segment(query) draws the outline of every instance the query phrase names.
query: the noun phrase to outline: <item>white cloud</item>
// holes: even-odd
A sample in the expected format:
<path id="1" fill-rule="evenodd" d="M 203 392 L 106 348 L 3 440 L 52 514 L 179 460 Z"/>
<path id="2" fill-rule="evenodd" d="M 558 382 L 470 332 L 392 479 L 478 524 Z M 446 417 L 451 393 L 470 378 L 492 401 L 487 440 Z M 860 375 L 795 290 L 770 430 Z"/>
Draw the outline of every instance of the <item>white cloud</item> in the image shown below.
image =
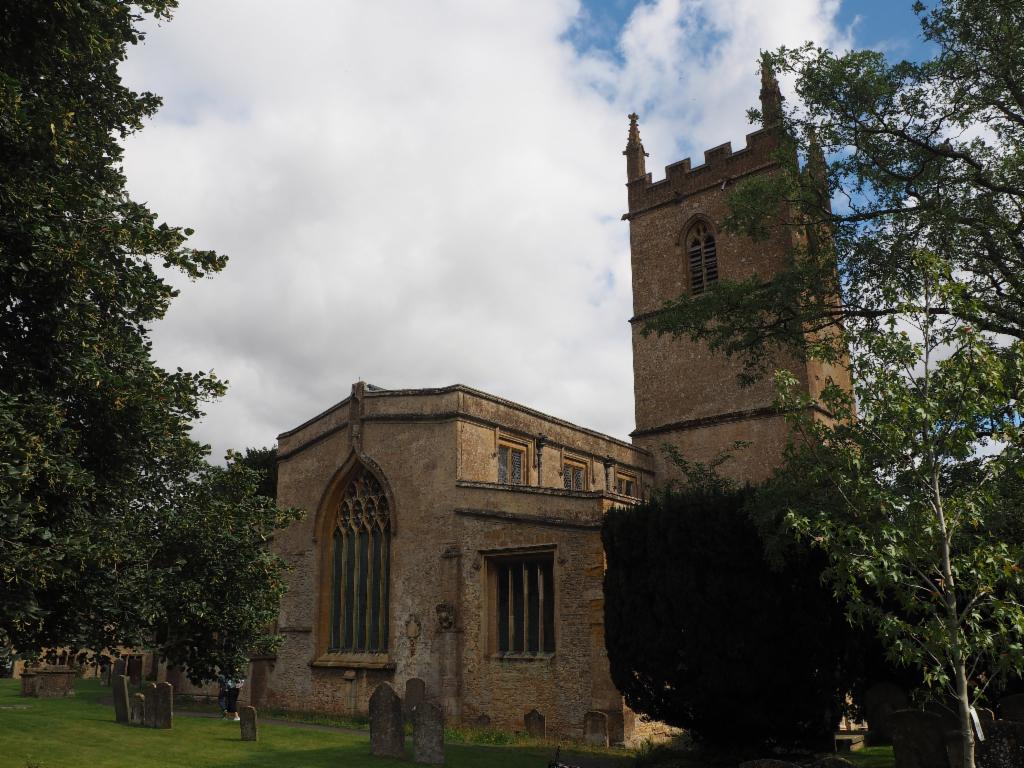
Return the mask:
<path id="1" fill-rule="evenodd" d="M 668 0 L 638 6 L 620 36 L 620 58 L 576 51 L 566 37 L 581 9 L 571 0 L 503 1 L 258 3 L 239 0 L 184 0 L 173 22 L 155 29 L 123 67 L 130 85 L 162 94 L 166 106 L 127 146 L 126 165 L 131 191 L 171 223 L 195 227 L 195 244 L 230 255 L 228 270 L 213 279 L 182 285 L 182 295 L 154 332 L 157 357 L 165 365 L 217 371 L 232 387 L 196 431 L 220 455 L 226 447 L 271 444 L 275 436 L 345 396 L 357 377 L 389 388 L 465 383 L 623 438 L 633 426 L 631 353 L 628 323 L 631 305 L 624 180 L 625 113 L 637 108 L 653 169 L 727 140 L 742 144 L 746 109 L 757 101 L 757 50 L 807 40 L 843 45 L 833 23 L 838 1 Z"/>

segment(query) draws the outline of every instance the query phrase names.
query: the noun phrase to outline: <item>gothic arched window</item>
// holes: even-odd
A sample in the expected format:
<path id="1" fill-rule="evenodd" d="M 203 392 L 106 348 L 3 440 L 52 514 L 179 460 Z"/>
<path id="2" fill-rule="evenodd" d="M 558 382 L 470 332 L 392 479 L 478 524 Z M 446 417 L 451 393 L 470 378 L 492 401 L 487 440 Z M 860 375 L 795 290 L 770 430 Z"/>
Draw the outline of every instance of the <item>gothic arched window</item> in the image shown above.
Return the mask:
<path id="1" fill-rule="evenodd" d="M 330 607 L 329 652 L 384 653 L 388 647 L 388 609 L 391 521 L 387 497 L 376 478 L 364 468 L 359 468 L 347 483 L 334 517 L 334 524 L 325 538 L 328 556 L 325 561 L 330 569 Z"/>
<path id="2" fill-rule="evenodd" d="M 684 240 L 688 262 L 691 294 L 700 294 L 712 283 L 716 281 L 718 277 L 716 246 L 715 238 L 709 227 L 703 222 L 697 222 L 688 231 Z"/>

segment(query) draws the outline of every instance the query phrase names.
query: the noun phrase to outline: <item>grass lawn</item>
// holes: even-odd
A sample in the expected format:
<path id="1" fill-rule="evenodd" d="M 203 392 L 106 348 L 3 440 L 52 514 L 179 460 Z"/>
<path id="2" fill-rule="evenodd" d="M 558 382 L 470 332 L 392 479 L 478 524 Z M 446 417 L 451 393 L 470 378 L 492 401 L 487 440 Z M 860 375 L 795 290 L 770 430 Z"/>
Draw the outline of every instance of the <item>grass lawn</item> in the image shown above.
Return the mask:
<path id="1" fill-rule="evenodd" d="M 255 768 L 339 768 L 387 768 L 411 765 L 411 751 L 407 762 L 375 758 L 370 755 L 368 733 L 345 733 L 266 724 L 260 725 L 259 742 L 240 742 L 238 726 L 214 719 L 178 716 L 171 731 L 128 727 L 114 722 L 113 709 L 97 702 L 111 692 L 93 680 L 76 680 L 76 697 L 69 699 L 20 698 L 20 680 L 0 680 L 0 768 L 222 768 L 233 765 Z M 447 767 L 545 768 L 552 755 L 551 750 L 534 747 L 494 747 L 453 744 L 446 746 Z M 626 767 L 631 761 L 624 759 L 619 764 Z"/>
<path id="2" fill-rule="evenodd" d="M 226 768 L 233 765 L 254 768 L 387 768 L 411 765 L 411 752 L 406 762 L 371 757 L 368 733 L 315 730 L 265 723 L 260 725 L 259 742 L 241 742 L 237 725 L 210 718 L 177 716 L 170 732 L 115 724 L 112 707 L 98 703 L 111 692 L 93 680 L 76 680 L 76 697 L 69 699 L 20 698 L 20 680 L 0 680 L 0 768 Z M 554 748 L 535 744 L 495 746 L 450 743 L 446 745 L 446 766 L 493 768 L 546 768 Z M 892 750 L 883 748 L 862 751 L 849 756 L 861 768 L 893 768 Z M 563 752 L 563 760 L 591 765 L 596 757 L 605 757 L 607 765 L 622 768 L 632 766 L 632 754 L 623 752 L 621 758 Z M 695 755 L 679 755 L 669 763 L 692 768 L 720 763 L 716 760 L 703 761 Z"/>

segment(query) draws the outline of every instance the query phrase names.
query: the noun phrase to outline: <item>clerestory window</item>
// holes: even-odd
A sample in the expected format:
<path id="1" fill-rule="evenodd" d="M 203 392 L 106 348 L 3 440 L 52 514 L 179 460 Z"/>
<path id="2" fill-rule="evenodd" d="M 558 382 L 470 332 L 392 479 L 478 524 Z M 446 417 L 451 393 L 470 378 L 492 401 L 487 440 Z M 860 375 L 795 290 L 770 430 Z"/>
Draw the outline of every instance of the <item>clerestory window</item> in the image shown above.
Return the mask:
<path id="1" fill-rule="evenodd" d="M 329 535 L 331 590 L 329 652 L 384 653 L 388 648 L 388 593 L 390 562 L 391 517 L 387 497 L 376 478 L 364 468 L 360 468 L 347 484 L 336 513 L 335 524 Z"/>
<path id="2" fill-rule="evenodd" d="M 697 222 L 688 232 L 685 238 L 685 243 L 690 279 L 691 293 L 695 295 L 703 292 L 711 284 L 717 281 L 718 274 L 716 244 L 714 235 L 704 222 Z"/>
<path id="3" fill-rule="evenodd" d="M 587 469 L 586 464 L 578 460 L 570 459 L 564 459 L 562 467 L 563 485 L 566 490 L 584 491 L 587 490 Z"/>
<path id="4" fill-rule="evenodd" d="M 527 448 L 525 444 L 518 443 L 505 440 L 501 440 L 498 445 L 497 457 L 498 461 L 498 482 L 502 484 L 521 485 L 527 484 L 528 480 L 527 473 Z"/>
<path id="5" fill-rule="evenodd" d="M 616 492 L 621 495 L 636 497 L 638 496 L 638 482 L 635 475 L 622 472 L 616 472 Z"/>

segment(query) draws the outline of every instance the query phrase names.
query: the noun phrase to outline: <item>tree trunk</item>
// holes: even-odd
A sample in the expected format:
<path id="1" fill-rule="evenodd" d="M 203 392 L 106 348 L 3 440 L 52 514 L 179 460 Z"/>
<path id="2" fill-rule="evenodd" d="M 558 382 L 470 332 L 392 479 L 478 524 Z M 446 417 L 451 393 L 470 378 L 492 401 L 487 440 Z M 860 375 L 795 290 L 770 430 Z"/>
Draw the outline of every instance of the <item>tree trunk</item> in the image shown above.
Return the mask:
<path id="1" fill-rule="evenodd" d="M 973 733 L 973 725 L 971 719 L 965 663 L 960 659 L 957 665 L 956 672 L 956 684 L 963 756 L 963 768 L 975 768 L 975 745 Z"/>

